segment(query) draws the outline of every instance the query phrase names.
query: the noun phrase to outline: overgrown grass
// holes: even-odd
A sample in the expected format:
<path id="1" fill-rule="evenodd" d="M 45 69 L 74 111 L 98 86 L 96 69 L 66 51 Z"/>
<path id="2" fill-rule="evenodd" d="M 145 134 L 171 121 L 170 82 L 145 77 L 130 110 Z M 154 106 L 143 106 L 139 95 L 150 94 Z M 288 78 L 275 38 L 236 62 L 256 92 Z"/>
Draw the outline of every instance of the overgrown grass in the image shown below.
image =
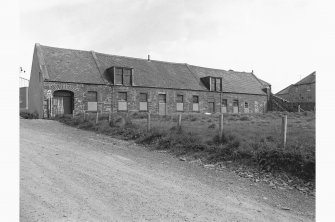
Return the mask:
<path id="1" fill-rule="evenodd" d="M 177 115 L 164 117 L 156 115 L 151 115 L 152 123 L 152 131 L 146 132 L 146 113 L 113 114 L 111 119 L 111 123 L 108 122 L 108 116 L 100 116 L 98 124 L 95 124 L 95 116 L 91 116 L 84 120 L 82 115 L 74 118 L 68 116 L 57 118 L 60 122 L 82 129 L 94 131 L 115 137 L 128 140 L 134 140 L 138 143 L 148 145 L 154 149 L 161 149 L 168 150 L 177 155 L 188 155 L 197 158 L 201 158 L 203 162 L 213 163 L 230 160 L 250 164 L 257 167 L 261 170 L 276 172 L 284 172 L 301 178 L 307 180 L 314 180 L 315 176 L 315 114 L 311 112 L 299 113 L 287 113 L 288 117 L 288 143 L 286 149 L 281 148 L 280 136 L 281 120 L 283 113 L 275 112 L 270 113 L 249 115 L 225 115 L 223 135 L 219 136 L 216 124 L 219 120 L 219 116 L 212 115 L 208 116 L 199 114 L 185 115 L 182 119 L 182 128 L 176 127 Z"/>

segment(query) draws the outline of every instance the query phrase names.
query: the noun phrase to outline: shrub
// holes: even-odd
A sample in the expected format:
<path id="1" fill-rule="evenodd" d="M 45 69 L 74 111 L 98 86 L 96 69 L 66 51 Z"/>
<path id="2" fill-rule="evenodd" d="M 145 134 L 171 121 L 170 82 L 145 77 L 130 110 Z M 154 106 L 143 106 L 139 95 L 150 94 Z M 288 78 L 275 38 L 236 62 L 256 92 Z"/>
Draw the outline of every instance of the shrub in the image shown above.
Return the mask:
<path id="1" fill-rule="evenodd" d="M 138 143 L 145 144 L 152 144 L 156 142 L 167 134 L 165 133 L 167 132 L 156 129 L 151 129 L 151 131 L 144 133 L 144 135 L 137 140 Z"/>
<path id="2" fill-rule="evenodd" d="M 215 127 L 216 129 L 216 125 L 217 124 L 213 123 L 211 125 L 210 124 L 208 128 L 214 129 Z"/>
<path id="3" fill-rule="evenodd" d="M 299 153 L 295 152 L 289 152 L 282 150 L 277 149 L 275 150 L 263 150 L 257 153 L 256 158 L 258 164 L 262 170 L 271 171 L 273 172 L 278 171 L 284 171 L 304 179 L 310 180 L 315 178 L 315 162 L 314 158 L 312 159 L 306 159 L 306 157 Z"/>
<path id="4" fill-rule="evenodd" d="M 38 113 L 36 111 L 33 113 L 31 113 L 27 111 L 21 111 L 20 113 L 20 117 L 24 118 L 25 119 L 38 119 Z"/>

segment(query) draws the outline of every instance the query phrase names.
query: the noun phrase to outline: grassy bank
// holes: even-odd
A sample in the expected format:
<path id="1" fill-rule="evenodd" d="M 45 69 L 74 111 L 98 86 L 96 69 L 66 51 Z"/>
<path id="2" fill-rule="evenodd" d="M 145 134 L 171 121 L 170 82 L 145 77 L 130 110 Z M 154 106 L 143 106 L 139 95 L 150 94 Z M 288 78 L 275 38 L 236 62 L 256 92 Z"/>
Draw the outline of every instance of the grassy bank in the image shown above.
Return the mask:
<path id="1" fill-rule="evenodd" d="M 177 116 L 164 116 L 152 115 L 152 131 L 146 132 L 146 113 L 139 113 L 117 114 L 113 115 L 111 123 L 108 122 L 108 116 L 100 116 L 98 124 L 95 124 L 95 118 L 93 115 L 85 120 L 80 115 L 73 118 L 70 116 L 56 118 L 61 122 L 81 129 L 90 130 L 122 139 L 133 140 L 140 144 L 149 145 L 154 149 L 168 150 L 177 155 L 188 156 L 196 159 L 200 158 L 203 162 L 213 164 L 224 161 L 231 161 L 256 167 L 267 172 L 283 172 L 303 179 L 309 181 L 315 179 L 315 114 L 311 112 L 299 113 L 288 113 L 288 124 L 287 147 L 284 151 L 280 146 L 281 113 L 274 113 L 246 115 L 235 115 L 225 116 L 224 130 L 221 140 L 218 134 L 218 124 L 219 116 L 211 115 L 209 116 L 201 114 L 193 115 L 183 115 L 181 128 L 176 127 L 177 123 Z"/>

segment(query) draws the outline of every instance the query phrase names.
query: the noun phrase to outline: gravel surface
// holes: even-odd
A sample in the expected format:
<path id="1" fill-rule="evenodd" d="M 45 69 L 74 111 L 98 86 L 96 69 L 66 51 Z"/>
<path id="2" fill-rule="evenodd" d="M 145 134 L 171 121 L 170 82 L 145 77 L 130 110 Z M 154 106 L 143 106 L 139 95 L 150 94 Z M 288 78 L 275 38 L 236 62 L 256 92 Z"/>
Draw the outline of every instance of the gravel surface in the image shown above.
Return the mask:
<path id="1" fill-rule="evenodd" d="M 20 218 L 22 222 L 27 221 L 315 221 L 315 199 L 294 190 L 275 190 L 265 184 L 257 183 L 251 183 L 248 179 L 242 178 L 227 169 L 219 171 L 180 160 L 167 153 L 151 151 L 147 148 L 134 144 L 134 142 L 124 141 L 86 131 L 76 129 L 51 120 L 30 120 L 20 119 Z"/>

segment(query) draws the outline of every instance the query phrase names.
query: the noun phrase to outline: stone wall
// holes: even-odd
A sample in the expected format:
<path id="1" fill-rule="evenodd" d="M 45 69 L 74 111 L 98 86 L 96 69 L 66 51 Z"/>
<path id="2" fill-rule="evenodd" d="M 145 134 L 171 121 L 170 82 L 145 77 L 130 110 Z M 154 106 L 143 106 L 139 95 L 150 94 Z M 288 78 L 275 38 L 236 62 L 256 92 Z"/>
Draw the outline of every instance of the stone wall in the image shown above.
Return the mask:
<path id="1" fill-rule="evenodd" d="M 148 96 L 148 110 L 152 113 L 158 113 L 159 108 L 158 97 L 159 94 L 166 94 L 166 114 L 177 113 L 176 101 L 177 95 L 183 95 L 184 101 L 184 113 L 193 113 L 193 104 L 192 100 L 194 95 L 199 96 L 199 112 L 204 113 L 209 111 L 209 101 L 214 102 L 215 106 L 215 113 L 221 113 L 221 99 L 227 99 L 227 113 L 233 113 L 233 100 L 236 99 L 239 101 L 239 113 L 245 113 L 244 105 L 247 101 L 249 105 L 249 113 L 262 112 L 266 112 L 267 95 L 261 95 L 239 94 L 184 90 L 141 87 L 110 86 L 104 85 L 80 84 L 70 83 L 44 82 L 44 100 L 47 101 L 47 93 L 49 89 L 53 93 L 58 90 L 67 90 L 74 93 L 74 112 L 75 114 L 84 112 L 87 108 L 87 104 L 86 93 L 89 91 L 96 91 L 98 96 L 98 112 L 109 113 L 112 107 L 112 112 L 118 112 L 118 92 L 127 92 L 127 112 L 139 111 L 140 103 L 139 97 L 141 93 L 146 93 Z M 47 107 L 43 107 L 46 113 Z"/>

